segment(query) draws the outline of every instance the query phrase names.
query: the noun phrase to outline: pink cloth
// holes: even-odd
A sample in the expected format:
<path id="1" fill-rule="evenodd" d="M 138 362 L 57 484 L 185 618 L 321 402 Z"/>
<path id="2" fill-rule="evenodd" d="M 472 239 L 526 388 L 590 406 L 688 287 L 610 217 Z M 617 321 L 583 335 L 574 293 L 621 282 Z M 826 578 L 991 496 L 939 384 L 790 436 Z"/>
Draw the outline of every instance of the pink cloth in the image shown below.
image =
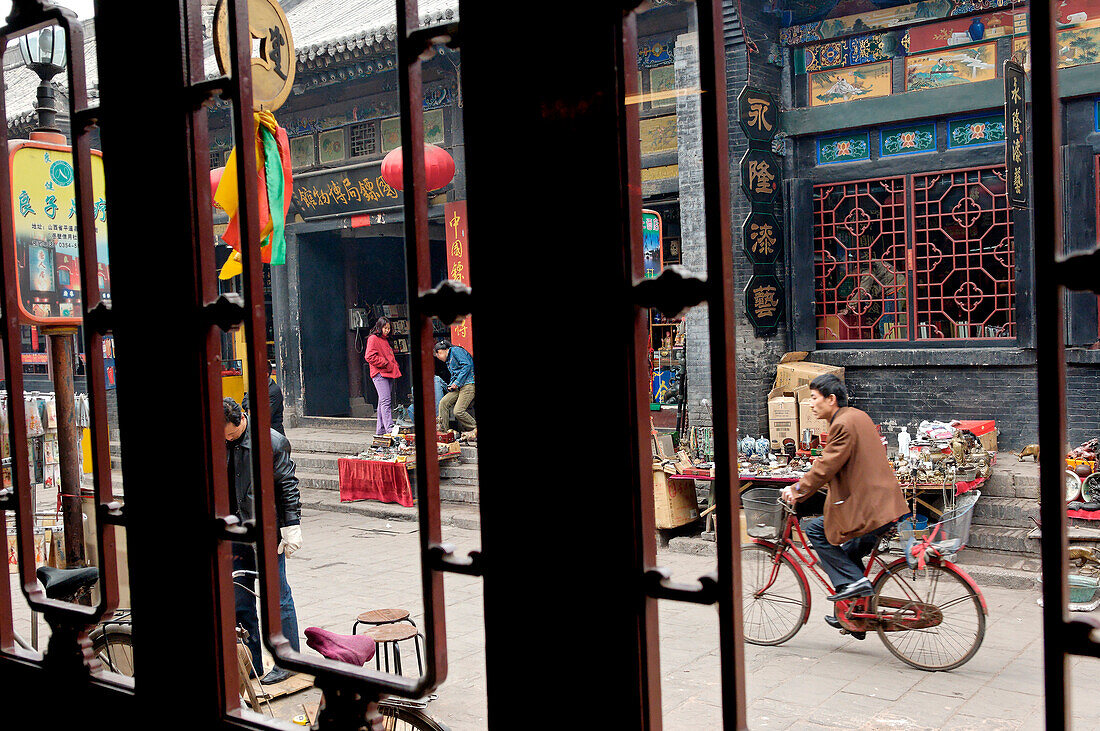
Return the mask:
<path id="1" fill-rule="evenodd" d="M 969 491 L 978 487 L 984 483 L 986 478 L 978 478 L 969 482 L 956 482 L 956 496 L 961 495 Z"/>
<path id="2" fill-rule="evenodd" d="M 327 658 L 361 667 L 375 655 L 376 649 L 376 644 L 374 639 L 367 635 L 341 635 L 316 627 L 305 628 L 306 644 L 323 656 Z"/>
<path id="3" fill-rule="evenodd" d="M 340 493 L 341 502 L 369 499 L 392 503 L 397 503 L 405 507 L 413 507 L 413 496 L 405 464 L 348 458 L 340 458 L 338 462 Z"/>

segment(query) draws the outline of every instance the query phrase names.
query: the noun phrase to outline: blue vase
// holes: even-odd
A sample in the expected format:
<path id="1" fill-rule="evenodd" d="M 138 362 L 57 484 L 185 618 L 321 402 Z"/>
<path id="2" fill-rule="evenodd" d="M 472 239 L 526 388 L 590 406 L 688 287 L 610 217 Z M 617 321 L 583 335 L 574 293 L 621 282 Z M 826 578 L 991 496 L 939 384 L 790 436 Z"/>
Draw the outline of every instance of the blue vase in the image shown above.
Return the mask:
<path id="1" fill-rule="evenodd" d="M 761 436 L 756 443 L 756 455 L 763 458 L 768 458 L 771 454 L 771 443 L 769 439 L 763 436 Z"/>
<path id="2" fill-rule="evenodd" d="M 973 41 L 980 41 L 984 36 L 985 27 L 980 18 L 976 17 L 971 24 L 968 30 L 969 34 Z"/>

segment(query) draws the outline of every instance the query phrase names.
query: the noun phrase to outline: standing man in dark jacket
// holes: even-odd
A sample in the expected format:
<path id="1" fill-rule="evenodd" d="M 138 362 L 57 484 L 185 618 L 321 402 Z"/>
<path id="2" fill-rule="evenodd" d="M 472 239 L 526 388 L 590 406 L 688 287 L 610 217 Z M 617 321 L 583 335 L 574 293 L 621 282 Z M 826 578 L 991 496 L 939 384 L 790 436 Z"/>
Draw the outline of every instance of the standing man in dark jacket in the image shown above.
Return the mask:
<path id="1" fill-rule="evenodd" d="M 277 522 L 281 539 L 277 548 L 280 579 L 280 603 L 282 632 L 294 650 L 299 651 L 300 647 L 295 608 L 286 575 L 286 558 L 302 546 L 299 487 L 294 464 L 290 458 L 290 443 L 281 433 L 271 429 Z M 230 489 L 230 509 L 242 522 L 253 519 L 255 514 L 250 452 L 251 446 L 247 417 L 233 398 L 225 397 L 223 401 L 228 474 Z M 247 591 L 235 586 L 236 620 L 250 633 L 247 641 L 257 678 L 262 674 L 262 660 L 258 618 L 255 597 Z M 251 546 L 233 543 L 233 570 L 256 570 L 255 554 Z M 290 676 L 290 672 L 277 666 L 260 681 L 265 684 L 280 682 Z M 251 591 L 255 591 L 255 581 L 251 579 L 237 579 Z"/>
<path id="2" fill-rule="evenodd" d="M 271 428 L 285 436 L 285 430 L 283 424 L 284 398 L 278 383 L 272 378 L 273 368 L 271 363 L 267 363 L 268 371 L 268 385 Z M 245 393 L 241 406 L 246 411 L 250 411 L 250 398 L 248 393 Z"/>

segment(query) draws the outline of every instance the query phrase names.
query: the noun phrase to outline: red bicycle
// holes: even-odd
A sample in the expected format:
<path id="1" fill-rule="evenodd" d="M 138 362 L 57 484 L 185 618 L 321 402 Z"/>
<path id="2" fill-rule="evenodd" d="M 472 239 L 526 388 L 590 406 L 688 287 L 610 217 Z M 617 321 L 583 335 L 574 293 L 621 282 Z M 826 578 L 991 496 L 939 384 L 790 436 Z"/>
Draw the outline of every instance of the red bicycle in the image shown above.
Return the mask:
<path id="1" fill-rule="evenodd" d="M 980 590 L 968 575 L 948 559 L 965 545 L 973 507 L 981 493 L 975 490 L 960 497 L 955 507 L 944 513 L 942 521 L 929 529 L 929 537 L 918 546 L 919 560 L 903 557 L 892 560 L 886 552 L 891 533 L 883 537 L 867 558 L 865 574 L 874 586 L 874 595 L 835 603 L 835 616 L 848 633 L 876 631 L 887 648 L 902 661 L 924 671 L 944 671 L 960 667 L 974 656 L 983 641 L 988 610 Z M 779 645 L 793 638 L 810 617 L 810 585 L 804 567 L 818 580 L 828 595 L 836 592 L 818 566 L 819 562 L 791 507 L 779 499 L 780 489 L 754 488 L 741 495 L 751 543 L 741 546 L 744 641 L 760 645 Z"/>

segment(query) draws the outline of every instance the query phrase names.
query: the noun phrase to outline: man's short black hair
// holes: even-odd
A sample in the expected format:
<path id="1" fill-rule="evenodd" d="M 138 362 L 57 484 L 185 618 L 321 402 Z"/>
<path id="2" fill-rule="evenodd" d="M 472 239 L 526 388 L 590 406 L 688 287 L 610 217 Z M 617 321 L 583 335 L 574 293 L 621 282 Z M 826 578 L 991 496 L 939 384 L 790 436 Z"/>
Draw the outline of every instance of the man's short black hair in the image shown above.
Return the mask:
<path id="1" fill-rule="evenodd" d="M 232 424 L 237 427 L 241 424 L 242 416 L 242 410 L 240 405 L 231 397 L 223 397 L 223 403 L 224 415 L 226 424 Z"/>
<path id="2" fill-rule="evenodd" d="M 452 344 L 449 340 L 441 339 L 435 343 L 434 347 L 433 352 L 438 352 L 444 350 L 451 350 Z"/>
<path id="3" fill-rule="evenodd" d="M 832 395 L 836 396 L 838 407 L 844 407 L 848 406 L 848 393 L 845 385 L 835 374 L 827 373 L 818 376 L 811 381 L 810 386 L 811 390 L 818 391 L 822 397 L 827 398 Z"/>

